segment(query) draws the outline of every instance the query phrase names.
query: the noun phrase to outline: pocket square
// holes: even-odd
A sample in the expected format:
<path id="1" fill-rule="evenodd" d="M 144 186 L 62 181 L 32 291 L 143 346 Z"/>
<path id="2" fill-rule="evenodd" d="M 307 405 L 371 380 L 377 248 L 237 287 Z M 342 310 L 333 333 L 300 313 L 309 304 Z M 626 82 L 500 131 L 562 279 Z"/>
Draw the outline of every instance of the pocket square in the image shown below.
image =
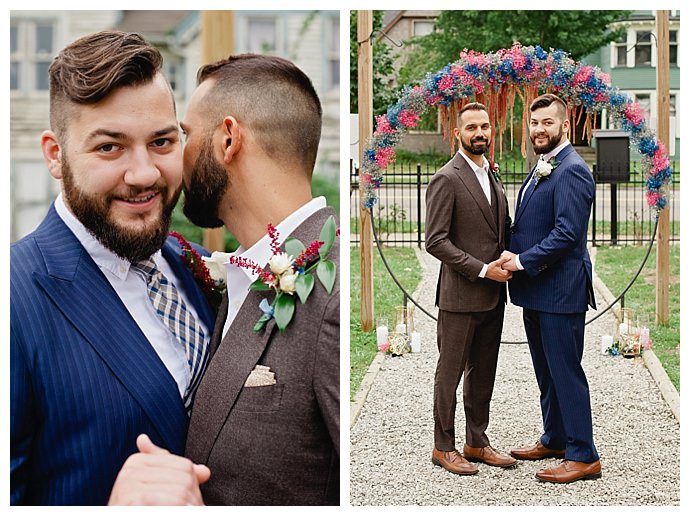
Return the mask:
<path id="1" fill-rule="evenodd" d="M 243 387 L 256 387 L 272 385 L 276 384 L 275 373 L 270 370 L 270 367 L 262 365 L 256 365 L 247 378 Z"/>

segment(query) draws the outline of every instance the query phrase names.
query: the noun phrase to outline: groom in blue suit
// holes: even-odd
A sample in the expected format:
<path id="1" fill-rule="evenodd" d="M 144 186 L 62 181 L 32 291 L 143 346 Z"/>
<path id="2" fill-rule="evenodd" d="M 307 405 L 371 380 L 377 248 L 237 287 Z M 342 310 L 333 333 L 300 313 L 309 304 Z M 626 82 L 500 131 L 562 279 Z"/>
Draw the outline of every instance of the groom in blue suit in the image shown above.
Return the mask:
<path id="1" fill-rule="evenodd" d="M 601 477 L 601 465 L 593 440 L 591 408 L 588 383 L 581 364 L 583 354 L 585 314 L 589 306 L 595 308 L 592 284 L 592 266 L 587 249 L 587 229 L 595 188 L 593 178 L 587 166 L 566 138 L 569 125 L 566 104 L 557 96 L 545 93 L 530 104 L 530 136 L 535 152 L 542 157 L 519 191 L 509 251 L 505 252 L 511 259 L 502 267 L 515 272 L 509 286 L 511 302 L 523 308 L 523 319 L 540 393 L 544 432 L 535 445 L 510 451 L 513 457 L 524 460 L 538 460 L 551 457 L 566 459 L 556 467 L 541 469 L 536 475 L 540 481 L 563 483 Z"/>
<path id="2" fill-rule="evenodd" d="M 49 172 L 61 182 L 61 193 L 36 231 L 11 246 L 10 310 L 11 418 L 11 456 L 10 495 L 12 504 L 49 505 L 95 505 L 107 503 L 119 470 L 137 449 L 155 450 L 154 443 L 179 455 L 184 452 L 188 423 L 187 407 L 206 360 L 206 345 L 213 329 L 214 315 L 190 271 L 183 263 L 179 243 L 167 237 L 171 214 L 179 195 L 182 175 L 182 151 L 172 92 L 161 72 L 162 56 L 138 35 L 109 31 L 83 37 L 64 49 L 49 68 L 51 130 L 44 132 L 40 141 Z M 180 503 L 201 503 L 198 483 L 208 479 L 208 470 L 178 456 L 152 453 L 145 467 L 183 469 L 195 491 Z M 155 290 L 174 307 L 160 308 L 151 297 Z M 185 321 L 185 330 L 172 330 L 161 314 L 172 320 Z M 149 264 L 148 274 L 139 266 Z"/>

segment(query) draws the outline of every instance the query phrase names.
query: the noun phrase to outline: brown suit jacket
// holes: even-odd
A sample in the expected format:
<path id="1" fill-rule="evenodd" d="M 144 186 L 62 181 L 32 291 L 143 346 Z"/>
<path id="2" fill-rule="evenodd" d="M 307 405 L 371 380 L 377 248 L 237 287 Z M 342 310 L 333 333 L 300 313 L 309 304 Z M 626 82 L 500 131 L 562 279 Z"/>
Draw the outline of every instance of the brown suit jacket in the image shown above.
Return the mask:
<path id="1" fill-rule="evenodd" d="M 502 185 L 489 173 L 490 183 L 498 212 L 496 218 L 476 176 L 465 159 L 457 154 L 436 173 L 429 184 L 426 194 L 426 233 L 425 240 L 426 250 L 442 262 L 437 286 L 436 305 L 443 310 L 453 312 L 482 312 L 494 308 L 500 300 L 506 301 L 505 284 L 478 277 L 484 264 L 496 260 L 507 246 L 507 230 L 511 227 L 507 201 Z"/>
<path id="2" fill-rule="evenodd" d="M 255 333 L 252 328 L 262 314 L 258 304 L 264 298 L 273 299 L 272 292 L 250 292 L 222 342 L 221 335 L 227 312 L 227 295 L 220 308 L 211 345 L 212 356 L 195 398 L 186 445 L 186 456 L 197 463 L 206 464 L 212 471 L 210 480 L 201 487 L 205 503 L 211 505 L 338 505 L 339 498 L 339 277 L 330 296 L 317 279 L 305 306 L 297 299 L 295 315 L 282 335 L 271 318 L 263 332 Z M 307 245 L 318 238 L 321 228 L 333 210 L 326 208 L 315 213 L 299 226 L 292 235 Z M 275 373 L 276 385 L 244 388 L 247 377 L 257 364 L 268 366 Z M 328 257 L 339 268 L 339 247 L 337 238 Z"/>

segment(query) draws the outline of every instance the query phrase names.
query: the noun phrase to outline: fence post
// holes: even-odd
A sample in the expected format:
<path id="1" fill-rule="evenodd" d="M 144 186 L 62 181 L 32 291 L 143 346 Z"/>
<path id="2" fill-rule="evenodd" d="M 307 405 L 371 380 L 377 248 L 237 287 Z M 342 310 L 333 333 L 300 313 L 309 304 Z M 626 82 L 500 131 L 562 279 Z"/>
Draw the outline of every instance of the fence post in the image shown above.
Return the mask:
<path id="1" fill-rule="evenodd" d="M 617 198 L 617 184 L 613 182 L 610 185 L 611 208 L 610 213 L 611 213 L 610 220 L 610 239 L 612 245 L 617 245 L 617 217 L 618 213 Z"/>
<path id="2" fill-rule="evenodd" d="M 421 163 L 417 163 L 417 238 L 418 248 L 421 249 L 421 194 Z"/>
<path id="3" fill-rule="evenodd" d="M 597 247 L 597 166 L 592 164 L 592 174 L 594 177 L 594 197 L 592 200 L 592 247 Z"/>

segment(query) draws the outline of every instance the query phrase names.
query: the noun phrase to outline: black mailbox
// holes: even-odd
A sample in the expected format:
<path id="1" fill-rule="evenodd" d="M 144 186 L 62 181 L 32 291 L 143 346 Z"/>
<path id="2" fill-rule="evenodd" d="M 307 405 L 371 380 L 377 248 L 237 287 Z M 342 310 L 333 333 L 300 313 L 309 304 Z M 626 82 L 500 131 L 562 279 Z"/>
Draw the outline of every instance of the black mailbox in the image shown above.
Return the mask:
<path id="1" fill-rule="evenodd" d="M 630 162 L 629 133 L 621 130 L 595 130 L 593 133 L 596 140 L 596 180 L 600 183 L 614 183 L 629 182 L 630 178 Z"/>

